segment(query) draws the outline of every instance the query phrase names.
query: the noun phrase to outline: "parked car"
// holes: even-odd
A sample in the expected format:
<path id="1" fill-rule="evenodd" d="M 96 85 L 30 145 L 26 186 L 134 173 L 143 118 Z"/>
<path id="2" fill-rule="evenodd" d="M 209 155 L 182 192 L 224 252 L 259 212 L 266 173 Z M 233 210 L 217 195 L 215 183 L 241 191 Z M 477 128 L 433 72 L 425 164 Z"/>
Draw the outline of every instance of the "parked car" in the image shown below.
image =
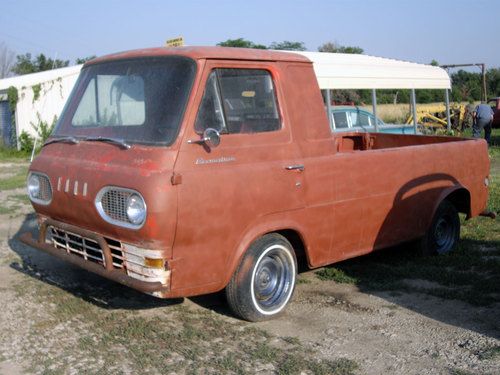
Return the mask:
<path id="1" fill-rule="evenodd" d="M 235 315 L 251 321 L 269 319 L 282 312 L 293 295 L 298 266 L 319 267 L 412 240 L 419 240 L 421 251 L 428 254 L 446 253 L 456 248 L 460 232 L 459 211 L 469 218 L 486 214 L 490 163 L 484 139 L 349 132 L 331 133 L 311 60 L 298 54 L 219 47 L 153 48 L 126 52 L 87 61 L 55 129 L 31 165 L 27 181 L 28 194 L 38 217 L 38 236 L 26 231 L 20 238 L 24 243 L 102 276 L 160 298 L 186 297 L 225 290 L 228 303 Z M 357 123 L 345 113 L 337 115 L 339 127 Z M 360 124 L 372 121 L 365 112 L 356 112 Z"/>
<path id="2" fill-rule="evenodd" d="M 500 128 L 500 97 L 496 97 L 489 100 L 488 99 L 488 103 L 492 103 L 492 109 L 495 111 L 492 125 L 493 128 Z"/>
<path id="3" fill-rule="evenodd" d="M 375 132 L 375 121 L 377 119 L 378 132 L 384 133 L 403 134 L 414 134 L 414 129 L 413 125 L 399 124 L 386 124 L 380 118 L 375 119 L 374 114 L 361 108 L 354 106 L 334 106 L 332 109 L 332 131 L 336 132 L 341 131 L 356 131 Z"/>

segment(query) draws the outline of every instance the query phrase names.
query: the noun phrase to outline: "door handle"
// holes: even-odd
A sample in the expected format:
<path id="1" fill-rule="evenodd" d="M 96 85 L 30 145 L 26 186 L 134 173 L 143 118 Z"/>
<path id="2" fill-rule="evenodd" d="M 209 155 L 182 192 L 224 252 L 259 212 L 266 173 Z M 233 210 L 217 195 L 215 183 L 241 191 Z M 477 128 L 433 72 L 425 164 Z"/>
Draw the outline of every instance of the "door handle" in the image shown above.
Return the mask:
<path id="1" fill-rule="evenodd" d="M 286 170 L 296 170 L 303 171 L 305 169 L 304 165 L 290 165 L 285 167 Z"/>

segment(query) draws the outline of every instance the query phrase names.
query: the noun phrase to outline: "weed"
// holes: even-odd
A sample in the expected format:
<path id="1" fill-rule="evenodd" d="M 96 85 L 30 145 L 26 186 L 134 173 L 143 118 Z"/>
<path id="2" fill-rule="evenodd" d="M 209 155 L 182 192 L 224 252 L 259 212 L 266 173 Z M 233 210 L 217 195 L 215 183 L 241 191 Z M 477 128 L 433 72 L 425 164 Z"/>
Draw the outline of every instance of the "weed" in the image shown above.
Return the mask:
<path id="1" fill-rule="evenodd" d="M 284 341 L 292 345 L 299 346 L 300 344 L 300 340 L 296 337 L 287 336 L 282 338 Z"/>
<path id="2" fill-rule="evenodd" d="M 324 268 L 316 272 L 316 273 L 321 280 L 331 280 L 339 283 L 354 284 L 359 281 L 354 277 L 348 276 L 345 272 L 340 269 L 333 267 L 328 268 Z"/>
<path id="3" fill-rule="evenodd" d="M 310 284 L 312 281 L 308 279 L 303 277 L 300 275 L 299 274 L 296 280 L 296 284 Z"/>
<path id="4" fill-rule="evenodd" d="M 480 360 L 491 360 L 500 357 L 500 346 L 496 346 L 489 348 L 481 352 L 478 356 Z"/>
<path id="5" fill-rule="evenodd" d="M 450 371 L 450 375 L 476 375 L 473 373 L 465 370 L 459 369 L 451 369 Z"/>

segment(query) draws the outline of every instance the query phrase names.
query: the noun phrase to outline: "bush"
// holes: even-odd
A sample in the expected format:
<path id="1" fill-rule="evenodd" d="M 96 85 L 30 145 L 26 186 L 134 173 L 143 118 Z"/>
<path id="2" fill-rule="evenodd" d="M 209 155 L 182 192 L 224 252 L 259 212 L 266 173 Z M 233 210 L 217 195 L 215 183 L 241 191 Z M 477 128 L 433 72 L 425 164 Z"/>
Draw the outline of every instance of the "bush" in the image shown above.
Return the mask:
<path id="1" fill-rule="evenodd" d="M 20 135 L 18 139 L 20 150 L 24 152 L 31 152 L 33 148 L 34 144 L 34 138 L 29 134 L 25 131 L 23 130 Z"/>
<path id="2" fill-rule="evenodd" d="M 32 128 L 36 131 L 36 153 L 40 150 L 42 146 L 51 134 L 54 128 L 57 121 L 57 116 L 55 116 L 51 124 L 46 121 L 42 120 L 39 114 L 37 114 L 38 120 L 38 124 L 31 123 Z M 19 145 L 21 151 L 31 153 L 33 149 L 35 142 L 35 137 L 23 130 L 18 138 Z"/>

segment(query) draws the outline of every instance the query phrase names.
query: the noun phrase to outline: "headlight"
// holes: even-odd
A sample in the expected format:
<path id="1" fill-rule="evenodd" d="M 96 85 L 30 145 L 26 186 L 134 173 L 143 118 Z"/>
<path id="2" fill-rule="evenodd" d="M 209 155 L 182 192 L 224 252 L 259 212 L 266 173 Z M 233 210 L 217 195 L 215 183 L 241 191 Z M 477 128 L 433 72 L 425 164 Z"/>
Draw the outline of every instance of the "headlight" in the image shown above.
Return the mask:
<path id="1" fill-rule="evenodd" d="M 28 176 L 27 183 L 27 187 L 28 193 L 30 200 L 38 204 L 45 205 L 51 204 L 52 196 L 52 191 L 51 184 L 49 179 L 46 175 L 36 172 L 31 172 Z"/>
<path id="2" fill-rule="evenodd" d="M 114 186 L 105 186 L 100 190 L 96 196 L 95 203 L 96 208 L 100 215 L 106 222 L 119 226 L 131 229 L 140 229 L 146 220 L 147 214 L 147 207 L 144 199 L 138 191 L 126 188 Z"/>
<path id="3" fill-rule="evenodd" d="M 40 193 L 40 180 L 38 176 L 39 175 L 31 174 L 28 179 L 27 185 L 28 191 L 30 198 L 38 198 Z"/>
<path id="4" fill-rule="evenodd" d="M 138 225 L 142 224 L 144 222 L 146 215 L 146 209 L 144 201 L 139 195 L 134 193 L 129 196 L 127 202 L 127 216 L 131 223 Z"/>

